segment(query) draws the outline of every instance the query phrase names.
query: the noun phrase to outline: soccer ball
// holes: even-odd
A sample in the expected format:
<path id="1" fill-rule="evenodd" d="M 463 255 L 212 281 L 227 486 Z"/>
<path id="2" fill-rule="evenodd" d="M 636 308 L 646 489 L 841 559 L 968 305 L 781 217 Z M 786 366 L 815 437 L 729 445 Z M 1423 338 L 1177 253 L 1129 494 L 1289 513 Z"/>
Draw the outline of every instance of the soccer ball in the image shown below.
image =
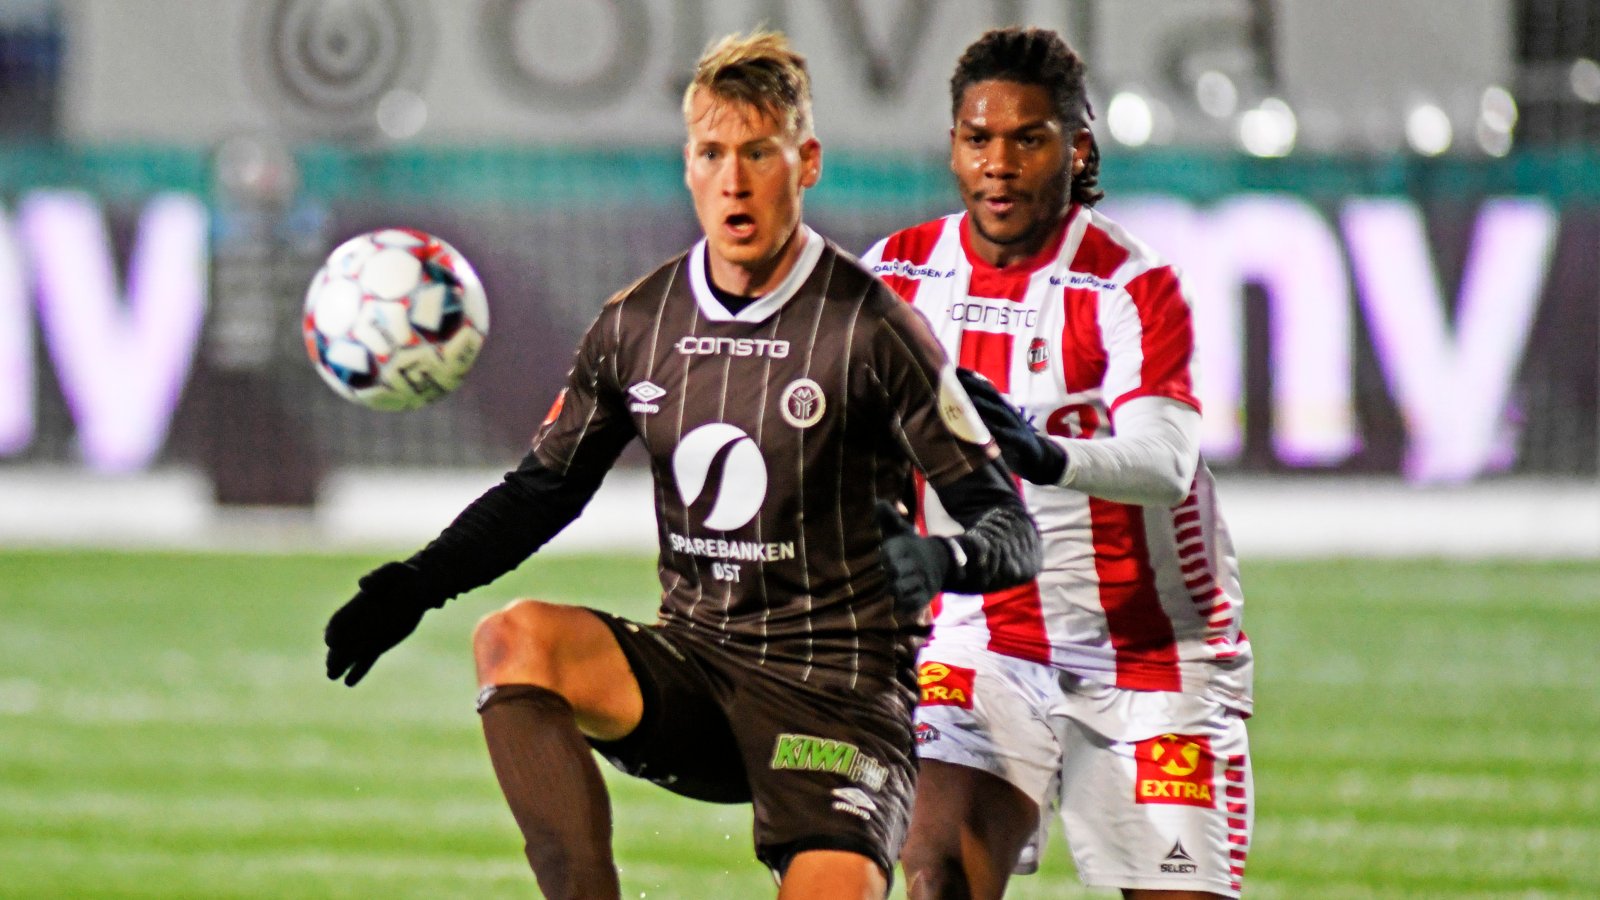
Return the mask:
<path id="1" fill-rule="evenodd" d="M 489 329 L 487 297 L 474 270 L 454 248 L 436 237 L 413 229 L 389 229 L 362 234 L 337 246 L 311 281 L 305 298 L 302 324 L 306 349 L 319 375 L 343 398 L 377 410 L 411 410 L 439 399 L 458 387 L 476 360 Z"/>

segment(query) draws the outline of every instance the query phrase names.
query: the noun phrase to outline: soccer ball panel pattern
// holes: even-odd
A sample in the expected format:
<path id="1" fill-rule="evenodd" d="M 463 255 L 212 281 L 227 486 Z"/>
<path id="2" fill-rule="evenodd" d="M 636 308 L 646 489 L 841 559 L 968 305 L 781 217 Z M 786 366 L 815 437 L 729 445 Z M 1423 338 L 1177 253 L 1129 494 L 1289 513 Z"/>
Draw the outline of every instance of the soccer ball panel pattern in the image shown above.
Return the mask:
<path id="1" fill-rule="evenodd" d="M 446 396 L 461 384 L 478 356 L 489 328 L 489 309 L 483 287 L 469 263 L 450 244 L 421 231 L 387 229 L 360 235 L 337 246 L 310 282 L 303 310 L 303 334 L 307 351 L 321 378 L 341 397 L 376 410 L 415 409 Z"/>

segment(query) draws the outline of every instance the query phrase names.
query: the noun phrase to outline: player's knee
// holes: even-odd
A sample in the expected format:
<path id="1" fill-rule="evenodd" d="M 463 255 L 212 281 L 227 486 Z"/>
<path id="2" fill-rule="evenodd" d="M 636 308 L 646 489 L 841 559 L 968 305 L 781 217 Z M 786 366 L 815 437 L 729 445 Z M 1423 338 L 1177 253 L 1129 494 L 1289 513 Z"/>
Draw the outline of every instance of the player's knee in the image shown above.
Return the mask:
<path id="1" fill-rule="evenodd" d="M 478 624 L 473 635 L 474 656 L 482 684 L 525 683 L 556 689 L 557 674 L 554 664 L 555 649 L 560 629 L 560 610 L 553 605 L 531 600 L 520 600 L 484 617 Z"/>
<path id="2" fill-rule="evenodd" d="M 907 895 L 914 900 L 928 900 L 966 895 L 964 889 L 966 882 L 959 845 L 930 834 L 917 835 L 914 831 L 903 847 L 901 861 L 907 884 Z"/>

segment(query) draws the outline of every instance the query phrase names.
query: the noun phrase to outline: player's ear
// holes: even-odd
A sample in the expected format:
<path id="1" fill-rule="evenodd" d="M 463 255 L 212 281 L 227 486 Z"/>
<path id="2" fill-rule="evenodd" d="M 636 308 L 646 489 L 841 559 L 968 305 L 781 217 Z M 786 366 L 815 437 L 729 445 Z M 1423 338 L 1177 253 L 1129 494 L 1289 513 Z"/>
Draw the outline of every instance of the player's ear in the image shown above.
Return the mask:
<path id="1" fill-rule="evenodd" d="M 1086 166 L 1093 147 L 1093 134 L 1089 128 L 1081 128 L 1074 133 L 1072 139 L 1072 154 L 1071 173 L 1075 176 L 1081 173 Z"/>
<path id="2" fill-rule="evenodd" d="M 692 185 L 690 181 L 691 145 L 687 140 L 683 147 L 683 158 L 684 162 L 683 171 L 684 185 L 692 191 Z"/>
<path id="3" fill-rule="evenodd" d="M 805 188 L 814 187 L 820 180 L 822 169 L 822 146 L 817 138 L 813 137 L 808 139 L 800 145 L 799 150 L 801 165 L 801 174 L 800 185 Z"/>
<path id="4" fill-rule="evenodd" d="M 951 172 L 955 173 L 957 168 L 956 155 L 957 144 L 956 129 L 953 125 L 949 131 L 950 146 L 949 165 Z"/>

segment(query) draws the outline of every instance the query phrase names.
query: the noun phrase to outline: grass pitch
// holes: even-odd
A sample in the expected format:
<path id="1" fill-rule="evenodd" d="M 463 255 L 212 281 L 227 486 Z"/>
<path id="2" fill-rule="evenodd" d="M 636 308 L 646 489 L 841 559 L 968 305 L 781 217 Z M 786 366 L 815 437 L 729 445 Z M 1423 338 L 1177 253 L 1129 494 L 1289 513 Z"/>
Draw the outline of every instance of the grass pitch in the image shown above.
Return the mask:
<path id="1" fill-rule="evenodd" d="M 652 616 L 653 563 L 641 558 L 537 558 L 501 582 L 434 613 L 354 691 L 322 679 L 320 627 L 375 558 L 0 552 L 0 897 L 507 897 L 536 895 L 516 829 L 498 794 L 478 731 L 468 637 L 475 618 L 515 595 L 586 602 L 642 619 Z M 1252 722 L 1258 815 L 1245 892 L 1257 897 L 1594 897 L 1600 865 L 1600 564 L 1362 562 L 1248 564 L 1246 621 L 1257 651 L 1258 714 Z M 771 897 L 771 882 L 750 851 L 748 809 L 697 804 L 610 773 L 625 898 Z M 1012 882 L 1015 898 L 1111 896 L 1081 889 L 1058 837 L 1040 874 Z"/>

